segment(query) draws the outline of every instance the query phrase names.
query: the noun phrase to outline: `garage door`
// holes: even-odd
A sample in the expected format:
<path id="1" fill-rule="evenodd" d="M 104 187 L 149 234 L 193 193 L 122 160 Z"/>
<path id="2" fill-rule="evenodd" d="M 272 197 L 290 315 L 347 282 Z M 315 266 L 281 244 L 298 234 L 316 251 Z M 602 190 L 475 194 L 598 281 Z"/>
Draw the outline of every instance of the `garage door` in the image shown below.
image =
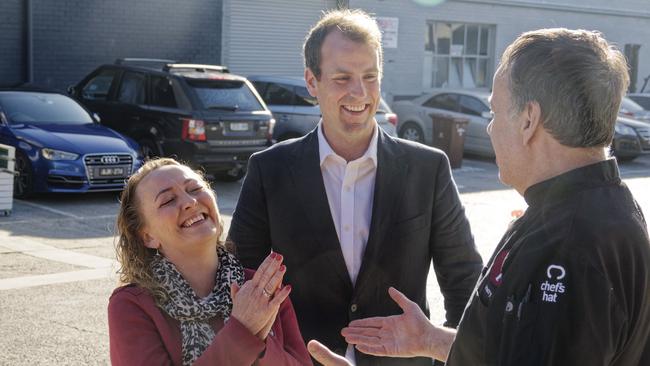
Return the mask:
<path id="1" fill-rule="evenodd" d="M 299 76 L 303 75 L 302 45 L 308 30 L 321 17 L 323 10 L 336 8 L 337 0 L 305 0 L 301 1 L 291 0 L 223 0 L 223 52 L 222 57 L 223 63 L 229 67 L 233 73 L 245 75 L 276 75 Z"/>

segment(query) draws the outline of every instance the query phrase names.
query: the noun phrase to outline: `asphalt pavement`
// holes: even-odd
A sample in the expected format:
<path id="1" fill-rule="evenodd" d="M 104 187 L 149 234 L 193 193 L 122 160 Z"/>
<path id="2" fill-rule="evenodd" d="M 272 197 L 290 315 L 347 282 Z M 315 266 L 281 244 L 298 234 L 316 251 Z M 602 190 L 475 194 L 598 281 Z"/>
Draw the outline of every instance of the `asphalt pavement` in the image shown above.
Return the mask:
<path id="1" fill-rule="evenodd" d="M 79 195 L 45 195 L 29 200 L 15 200 L 11 216 L 0 217 L 0 365 L 109 365 L 108 333 L 106 314 L 108 299 L 117 282 L 114 254 L 114 221 L 118 206 L 118 195 L 113 192 Z M 524 201 L 515 191 L 499 183 L 495 163 L 488 160 L 465 159 L 462 168 L 454 170 L 454 176 L 469 218 L 477 246 L 486 261 L 511 220 L 511 211 L 526 208 Z M 650 156 L 644 156 L 632 162 L 621 164 L 622 175 L 644 211 L 650 213 Z M 221 211 L 228 225 L 241 187 L 241 183 L 217 183 L 215 187 Z M 443 322 L 444 311 L 433 272 L 428 282 L 428 297 L 434 322 Z"/>

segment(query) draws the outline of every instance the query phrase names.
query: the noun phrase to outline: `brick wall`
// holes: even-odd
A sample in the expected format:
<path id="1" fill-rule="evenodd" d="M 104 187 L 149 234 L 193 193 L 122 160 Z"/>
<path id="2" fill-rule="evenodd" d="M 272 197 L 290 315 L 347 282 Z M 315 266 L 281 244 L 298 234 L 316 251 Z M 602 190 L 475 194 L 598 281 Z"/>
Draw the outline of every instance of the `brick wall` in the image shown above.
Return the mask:
<path id="1" fill-rule="evenodd" d="M 221 0 L 193 0 L 188 2 L 173 0 L 58 0 L 32 0 L 33 16 L 34 83 L 62 89 L 78 81 L 100 64 L 113 62 L 118 57 L 138 57 L 175 59 L 181 61 L 216 64 L 220 63 L 221 47 L 221 29 L 222 9 Z M 23 0 L 2 0 L 0 7 L 0 30 L 8 29 L 9 34 L 5 36 L 5 31 L 0 31 L 0 48 L 4 54 L 4 48 L 8 45 L 20 51 L 15 53 L 21 55 L 24 51 L 24 40 L 15 35 L 22 33 L 25 16 Z M 18 60 L 6 59 L 3 54 L 0 59 L 0 84 L 6 83 L 11 77 L 7 75 L 17 65 L 23 68 L 24 57 Z M 10 25 L 4 21 L 5 16 L 15 23 Z M 16 15 L 9 18 L 4 9 Z"/>

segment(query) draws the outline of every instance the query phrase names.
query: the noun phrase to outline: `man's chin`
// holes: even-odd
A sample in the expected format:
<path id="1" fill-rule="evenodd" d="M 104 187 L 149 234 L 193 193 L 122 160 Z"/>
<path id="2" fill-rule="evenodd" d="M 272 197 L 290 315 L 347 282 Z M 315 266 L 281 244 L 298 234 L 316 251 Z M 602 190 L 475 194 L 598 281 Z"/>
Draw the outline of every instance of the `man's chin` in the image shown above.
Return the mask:
<path id="1" fill-rule="evenodd" d="M 343 120 L 342 123 L 345 131 L 349 133 L 362 134 L 371 134 L 373 130 L 374 125 L 373 124 L 374 120 L 372 118 L 359 121 L 347 121 Z"/>

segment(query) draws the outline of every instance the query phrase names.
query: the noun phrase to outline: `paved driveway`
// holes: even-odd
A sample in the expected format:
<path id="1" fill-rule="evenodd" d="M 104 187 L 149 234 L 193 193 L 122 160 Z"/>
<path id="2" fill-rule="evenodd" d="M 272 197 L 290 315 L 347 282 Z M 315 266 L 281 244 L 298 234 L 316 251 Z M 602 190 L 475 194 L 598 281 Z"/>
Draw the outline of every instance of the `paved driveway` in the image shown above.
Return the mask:
<path id="1" fill-rule="evenodd" d="M 118 195 L 110 193 L 84 195 L 50 195 L 27 201 L 15 201 L 12 216 L 0 218 L 0 365 L 68 364 L 73 365 L 109 364 L 106 308 L 109 295 L 117 284 L 113 248 L 114 219 L 118 206 Z M 509 222 L 511 210 L 526 208 L 525 202 L 517 193 L 498 182 L 494 162 L 482 160 L 465 160 L 462 168 L 453 172 L 470 220 L 478 248 L 486 261 Z M 624 178 L 646 213 L 650 213 L 650 155 L 621 166 Z M 240 183 L 217 183 L 216 188 L 222 213 L 228 224 L 240 190 Z M 434 321 L 442 322 L 444 311 L 433 275 L 428 282 L 428 296 Z"/>

